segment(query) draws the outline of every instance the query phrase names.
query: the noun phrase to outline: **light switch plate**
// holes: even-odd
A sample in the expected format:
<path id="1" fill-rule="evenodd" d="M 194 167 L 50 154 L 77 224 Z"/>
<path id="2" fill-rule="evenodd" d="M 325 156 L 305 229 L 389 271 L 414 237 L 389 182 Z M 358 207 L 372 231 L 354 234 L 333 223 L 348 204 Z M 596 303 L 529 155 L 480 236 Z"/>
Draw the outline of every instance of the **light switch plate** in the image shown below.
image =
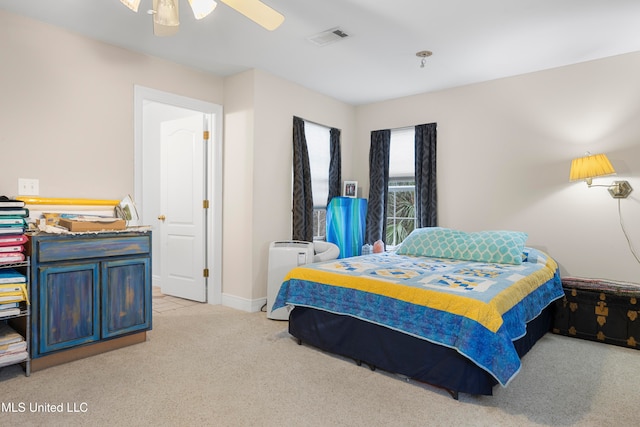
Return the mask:
<path id="1" fill-rule="evenodd" d="M 30 179 L 18 178 L 18 195 L 26 195 L 35 196 L 39 195 L 39 179 Z"/>

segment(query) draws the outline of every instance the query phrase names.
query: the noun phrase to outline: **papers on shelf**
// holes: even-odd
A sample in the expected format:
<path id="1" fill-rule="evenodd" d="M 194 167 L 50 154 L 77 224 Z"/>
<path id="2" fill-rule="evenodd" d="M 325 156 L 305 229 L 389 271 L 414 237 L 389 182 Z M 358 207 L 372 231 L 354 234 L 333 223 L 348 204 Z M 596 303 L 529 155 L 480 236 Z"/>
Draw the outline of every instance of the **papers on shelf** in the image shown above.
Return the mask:
<path id="1" fill-rule="evenodd" d="M 22 309 L 18 308 L 8 308 L 6 309 L 0 309 L 0 319 L 11 316 L 15 316 L 20 314 Z"/>
<path id="2" fill-rule="evenodd" d="M 3 346 L 19 342 L 24 340 L 24 338 L 12 328 L 8 325 L 4 323 L 0 323 L 0 347 Z"/>

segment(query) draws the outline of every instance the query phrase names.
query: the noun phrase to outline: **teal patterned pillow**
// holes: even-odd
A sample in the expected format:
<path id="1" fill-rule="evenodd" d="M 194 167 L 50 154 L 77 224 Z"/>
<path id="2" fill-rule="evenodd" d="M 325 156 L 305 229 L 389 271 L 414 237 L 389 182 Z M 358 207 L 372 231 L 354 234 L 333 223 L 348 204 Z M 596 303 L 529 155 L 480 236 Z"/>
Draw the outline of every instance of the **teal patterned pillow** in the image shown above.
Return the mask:
<path id="1" fill-rule="evenodd" d="M 524 247 L 528 234 L 514 231 L 490 231 L 468 232 L 438 227 L 427 227 L 414 230 L 402 243 L 400 247 L 396 252 L 399 254 L 432 257 L 448 258 L 471 261 L 510 264 L 522 264 Z"/>

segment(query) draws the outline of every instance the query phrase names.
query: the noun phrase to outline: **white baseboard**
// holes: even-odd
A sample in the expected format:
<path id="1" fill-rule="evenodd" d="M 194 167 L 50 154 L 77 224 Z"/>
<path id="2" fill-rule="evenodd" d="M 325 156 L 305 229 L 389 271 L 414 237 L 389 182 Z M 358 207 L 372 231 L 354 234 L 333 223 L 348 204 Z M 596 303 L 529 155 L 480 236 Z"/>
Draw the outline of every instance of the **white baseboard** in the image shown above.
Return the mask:
<path id="1" fill-rule="evenodd" d="M 222 305 L 232 308 L 248 312 L 256 312 L 260 311 L 262 307 L 266 304 L 266 298 L 261 298 L 254 300 L 247 299 L 223 293 L 222 296 Z"/>
<path id="2" fill-rule="evenodd" d="M 222 294 L 221 305 L 247 312 L 259 312 L 266 303 L 266 297 L 253 300 L 243 298 L 228 294 Z M 152 276 L 152 286 L 161 288 L 161 281 L 160 276 Z M 216 303 L 210 301 L 209 303 L 216 306 Z"/>

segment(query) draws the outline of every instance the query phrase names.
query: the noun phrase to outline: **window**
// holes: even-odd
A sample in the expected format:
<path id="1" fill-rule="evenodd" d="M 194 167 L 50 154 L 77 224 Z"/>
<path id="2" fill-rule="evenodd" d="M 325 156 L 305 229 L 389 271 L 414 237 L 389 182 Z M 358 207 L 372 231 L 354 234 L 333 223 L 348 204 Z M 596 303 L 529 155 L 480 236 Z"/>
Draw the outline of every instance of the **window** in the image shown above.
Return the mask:
<path id="1" fill-rule="evenodd" d="M 305 136 L 307 144 L 311 174 L 313 201 L 313 240 L 325 240 L 326 236 L 326 211 L 329 188 L 330 142 L 330 128 L 325 126 L 305 121 Z"/>
<path id="2" fill-rule="evenodd" d="M 415 190 L 415 150 L 414 145 L 415 131 L 413 127 L 407 128 L 391 129 L 389 164 L 389 182 L 386 218 L 386 247 L 392 249 L 401 243 L 416 227 Z"/>

